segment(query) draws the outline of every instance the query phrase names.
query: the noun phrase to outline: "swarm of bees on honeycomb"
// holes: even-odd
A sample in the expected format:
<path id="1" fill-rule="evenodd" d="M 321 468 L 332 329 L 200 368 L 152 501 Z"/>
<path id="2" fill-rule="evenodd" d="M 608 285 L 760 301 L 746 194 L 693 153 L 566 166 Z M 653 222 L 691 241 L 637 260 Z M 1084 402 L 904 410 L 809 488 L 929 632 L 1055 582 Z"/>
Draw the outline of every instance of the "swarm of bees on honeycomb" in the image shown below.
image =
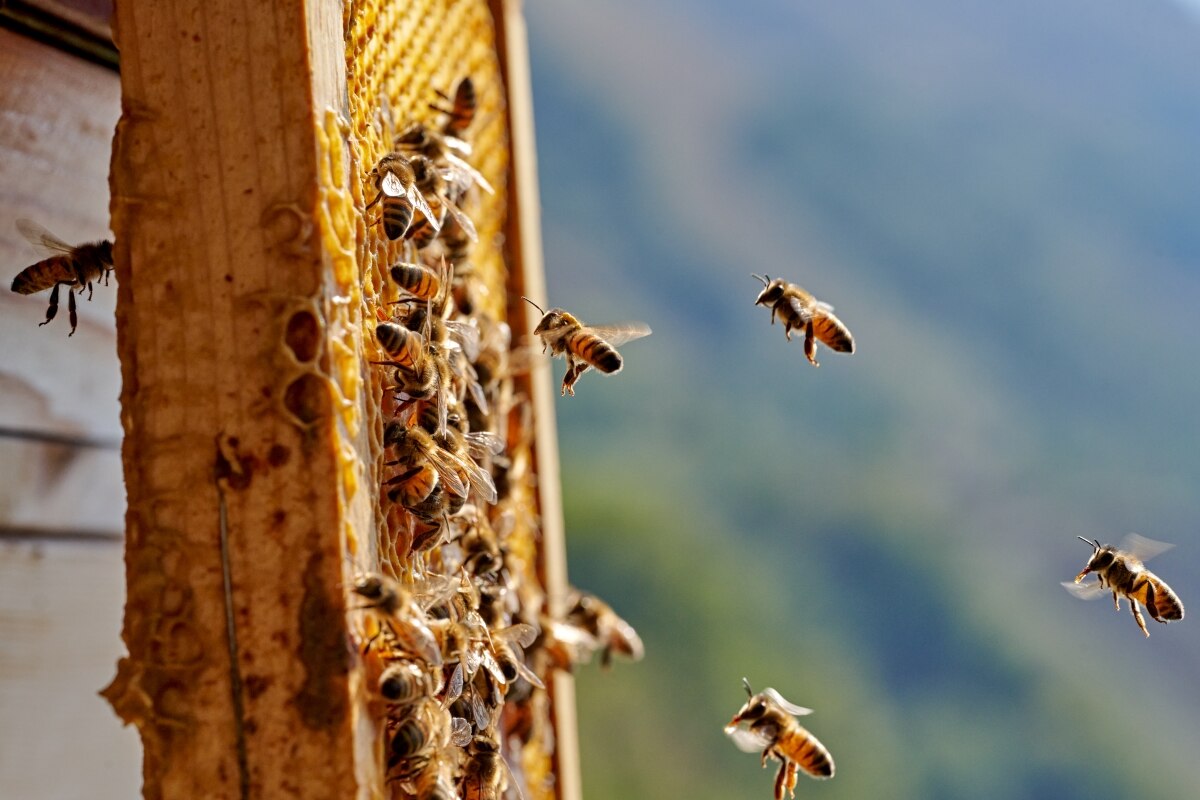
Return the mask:
<path id="1" fill-rule="evenodd" d="M 536 344 L 516 342 L 507 317 L 512 300 L 501 243 L 507 144 L 495 49 L 459 58 L 487 77 L 480 86 L 470 72 L 417 104 L 418 89 L 397 87 L 410 76 L 391 62 L 376 71 L 364 55 L 373 45 L 352 3 L 347 13 L 351 116 L 350 161 L 360 167 L 357 263 L 369 282 L 371 386 L 377 400 L 367 412 L 377 434 L 377 539 L 368 550 L 372 568 L 358 570 L 351 583 L 353 629 L 379 733 L 378 757 L 393 797 L 438 800 L 555 797 L 548 677 L 598 658 L 606 668 L 615 654 L 637 661 L 645 651 L 636 630 L 600 598 L 573 588 L 561 614 L 552 614 L 539 571 L 532 415 L 526 374 Z M 835 775 L 832 754 L 794 718 L 811 713 L 770 688 L 756 694 L 743 678 L 748 699 L 724 729 L 737 747 L 780 762 L 773 796 L 793 795 L 800 771 L 820 780 Z M 1149 635 L 1139 604 L 1159 623 L 1183 619 L 1183 602 L 1142 562 L 1169 546 L 1133 535 L 1120 548 L 1085 539 L 1094 553 L 1067 589 L 1081 597 L 1124 596 L 1142 633 Z M 67 287 L 70 335 L 77 327 L 76 295 L 107 279 L 113 268 L 111 241 L 70 246 L 36 224 L 22 219 L 16 227 L 48 257 L 20 271 L 11 286 L 19 294 L 51 290 L 44 326 L 56 316 L 62 287 Z M 567 361 L 560 394 L 571 395 L 587 370 L 613 375 L 625 364 L 616 347 L 651 333 L 643 322 L 588 326 L 563 308 L 546 309 L 523 297 L 541 315 L 533 333 L 543 352 Z M 804 357 L 815 367 L 818 342 L 838 353 L 855 353 L 855 339 L 830 306 L 794 283 L 755 274 L 763 288 L 755 301 L 781 320 L 786 338 L 802 333 Z M 387 98 L 405 97 L 409 107 L 394 112 Z M 484 13 L 474 5 L 454 13 Z"/>

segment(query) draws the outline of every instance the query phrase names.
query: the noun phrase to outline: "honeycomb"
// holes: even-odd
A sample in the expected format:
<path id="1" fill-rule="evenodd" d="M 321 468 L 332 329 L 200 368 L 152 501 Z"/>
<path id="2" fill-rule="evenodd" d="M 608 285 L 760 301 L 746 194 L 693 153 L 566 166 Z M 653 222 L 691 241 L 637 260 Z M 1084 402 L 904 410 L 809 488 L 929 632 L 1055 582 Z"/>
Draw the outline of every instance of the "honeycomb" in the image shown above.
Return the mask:
<path id="1" fill-rule="evenodd" d="M 430 535 L 427 522 L 387 496 L 400 471 L 384 443 L 384 427 L 398 419 L 411 428 L 429 401 L 412 401 L 397 391 L 391 368 L 364 363 L 355 341 L 362 341 L 368 362 L 390 359 L 375 341 L 380 321 L 404 321 L 406 293 L 390 278 L 390 267 L 401 262 L 438 263 L 438 243 L 423 252 L 384 236 L 378 208 L 368 208 L 378 191 L 370 172 L 393 148 L 394 133 L 415 121 L 439 131 L 447 119 L 445 98 L 465 75 L 472 79 L 478 100 L 474 120 L 463 136 L 470 144 L 469 162 L 495 191 L 473 187 L 458 204 L 478 231 L 467 263 L 453 263 L 455 279 L 469 290 L 469 300 L 446 299 L 446 316 L 454 323 L 481 328 L 506 322 L 509 299 L 504 234 L 508 209 L 509 140 L 504 88 L 491 13 L 483 0 L 426 0 L 410 3 L 348 2 L 344 8 L 347 90 L 345 114 L 329 109 L 317 129 L 323 157 L 316 225 L 332 256 L 327 296 L 339 299 L 326 308 L 325 321 L 331 327 L 329 365 L 343 443 L 366 442 L 373 460 L 364 468 L 349 443 L 340 457 L 342 518 L 367 524 L 346 524 L 347 586 L 377 574 L 407 600 L 389 614 L 352 610 L 351 629 L 357 631 L 364 663 L 358 688 L 365 716 L 377 726 L 372 758 L 383 774 L 381 783 L 393 797 L 494 796 L 501 786 L 516 784 L 527 799 L 556 797 L 550 699 L 546 690 L 513 678 L 505 683 L 487 661 L 506 632 L 540 628 L 546 597 L 539 576 L 539 530 L 527 383 L 518 373 L 489 383 L 485 393 L 494 435 L 504 441 L 503 470 L 492 469 L 501 490 L 495 505 L 474 496 L 475 516 L 449 517 Z M 503 568 L 482 578 L 471 569 L 469 540 L 480 527 L 497 529 Z M 410 675 L 430 703 L 390 703 L 381 697 L 381 678 L 390 667 Z M 472 627 L 460 647 L 484 660 L 483 668 L 470 655 L 453 658 L 452 636 L 484 618 L 476 610 L 480 597 L 502 596 L 505 609 L 491 612 L 487 632 Z M 437 666 L 414 655 L 427 633 L 436 633 L 447 662 Z M 547 679 L 554 666 L 540 642 L 525 655 L 530 669 Z M 437 601 L 420 593 L 440 581 Z M 370 541 L 360 540 L 354 530 L 374 532 Z M 457 742 L 447 741 L 450 718 Z"/>

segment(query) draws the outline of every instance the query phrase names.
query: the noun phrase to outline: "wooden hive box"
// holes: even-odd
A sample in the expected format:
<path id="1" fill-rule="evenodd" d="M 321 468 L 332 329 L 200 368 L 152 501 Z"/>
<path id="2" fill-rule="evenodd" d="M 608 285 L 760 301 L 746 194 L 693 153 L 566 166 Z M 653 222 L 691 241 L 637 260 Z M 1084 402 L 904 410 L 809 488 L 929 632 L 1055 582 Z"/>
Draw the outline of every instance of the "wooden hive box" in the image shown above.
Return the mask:
<path id="1" fill-rule="evenodd" d="M 397 475 L 381 440 L 385 423 L 409 405 L 397 405 L 373 330 L 402 297 L 387 269 L 411 254 L 374 226 L 372 168 L 389 149 L 390 130 L 415 120 L 439 127 L 446 116 L 429 105 L 469 74 L 480 98 L 469 158 L 496 191 L 476 191 L 462 204 L 480 233 L 470 252 L 471 313 L 454 316 L 481 328 L 507 321 L 517 341 L 532 328 L 520 295 L 543 298 L 529 81 L 523 23 L 516 3 L 483 0 L 277 4 L 195 0 L 171 3 L 117 2 L 112 27 L 120 53 L 120 116 L 112 146 L 109 184 L 116 281 L 116 310 L 125 490 L 126 656 L 104 696 L 142 735 L 145 797 L 407 797 L 417 783 L 387 775 L 383 751 L 391 734 L 375 684 L 384 647 L 370 645 L 380 626 L 353 589 L 357 576 L 380 572 L 409 587 L 460 571 L 461 545 L 412 546 L 422 523 L 380 492 L 381 483 Z M 493 508 L 474 498 L 485 521 L 501 526 L 510 600 L 502 622 L 562 613 L 566 584 L 549 367 L 542 364 L 489 387 L 494 430 L 507 444 L 501 497 Z M 513 774 L 530 798 L 579 796 L 571 681 L 545 666 L 548 687 L 506 702 L 498 726 Z M 62 343 L 60 321 L 34 333 L 55 335 L 55 360 L 90 333 Z M 449 770 L 467 768 L 460 747 Z M 448 539 L 462 534 L 450 520 Z"/>

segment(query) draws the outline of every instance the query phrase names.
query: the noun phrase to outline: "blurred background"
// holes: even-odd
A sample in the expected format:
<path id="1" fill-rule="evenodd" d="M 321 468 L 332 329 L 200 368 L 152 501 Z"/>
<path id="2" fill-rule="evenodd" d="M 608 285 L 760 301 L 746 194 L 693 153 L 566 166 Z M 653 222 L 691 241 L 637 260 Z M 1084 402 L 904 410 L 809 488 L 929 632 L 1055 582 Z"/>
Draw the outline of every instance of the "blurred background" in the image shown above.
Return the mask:
<path id="1" fill-rule="evenodd" d="M 1195 355 L 1200 319 L 1200 4 L 1169 0 L 960 1 L 712 0 L 528 0 L 549 299 L 594 324 L 641 318 L 655 335 L 623 347 L 627 368 L 614 379 L 589 374 L 557 407 L 572 582 L 608 599 L 644 636 L 646 661 L 578 672 L 586 797 L 770 798 L 773 777 L 720 732 L 745 698 L 741 677 L 817 711 L 803 721 L 835 755 L 836 779 L 797 787 L 804 798 L 1181 798 L 1200 792 L 1200 628 L 1193 620 L 1140 633 L 1125 606 L 1078 601 L 1062 589 L 1091 555 L 1077 535 L 1114 543 L 1132 531 L 1177 545 L 1150 566 L 1193 606 L 1200 595 L 1200 378 Z M 858 341 L 854 356 L 821 351 L 818 371 L 753 302 L 760 288 L 750 272 L 786 277 L 833 304 Z"/>

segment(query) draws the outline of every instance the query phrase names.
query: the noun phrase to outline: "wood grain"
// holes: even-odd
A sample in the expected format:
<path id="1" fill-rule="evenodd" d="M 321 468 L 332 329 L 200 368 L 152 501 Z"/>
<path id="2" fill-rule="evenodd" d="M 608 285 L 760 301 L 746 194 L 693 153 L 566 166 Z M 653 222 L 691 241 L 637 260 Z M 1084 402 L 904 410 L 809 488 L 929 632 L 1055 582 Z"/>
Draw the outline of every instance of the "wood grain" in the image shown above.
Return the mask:
<path id="1" fill-rule="evenodd" d="M 117 5 L 113 26 L 122 57 L 123 113 L 112 152 L 111 207 L 116 246 L 118 344 L 122 366 L 123 459 L 129 499 L 126 554 L 128 602 L 123 635 L 129 650 L 107 695 L 120 715 L 140 729 L 145 750 L 145 797 L 319 798 L 369 796 L 353 755 L 357 733 L 350 691 L 352 656 L 346 621 L 344 547 L 361 520 L 354 515 L 361 500 L 346 490 L 345 477 L 361 475 L 364 438 L 343 423 L 364 402 L 332 372 L 330 349 L 343 348 L 362 363 L 361 340 L 329 323 L 346 288 L 332 268 L 347 247 L 320 225 L 307 236 L 299 232 L 326 211 L 322 188 L 339 167 L 330 153 L 327 109 L 337 109 L 345 96 L 335 65 L 342 50 L 340 7 L 327 3 L 279 4 L 222 0 L 185 0 L 171 4 L 135 0 Z"/>

